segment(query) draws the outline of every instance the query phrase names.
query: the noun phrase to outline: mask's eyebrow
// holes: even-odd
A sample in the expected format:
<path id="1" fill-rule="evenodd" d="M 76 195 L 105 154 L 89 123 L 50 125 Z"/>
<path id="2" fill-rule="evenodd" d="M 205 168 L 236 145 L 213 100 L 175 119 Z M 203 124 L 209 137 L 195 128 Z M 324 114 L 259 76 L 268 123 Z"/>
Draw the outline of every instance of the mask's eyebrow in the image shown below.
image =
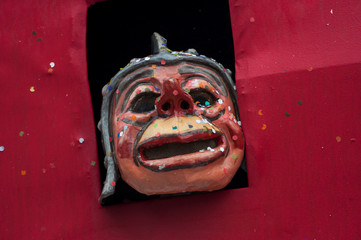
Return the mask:
<path id="1" fill-rule="evenodd" d="M 187 78 L 186 79 L 185 83 L 189 80 L 195 77 L 199 77 L 211 83 L 209 84 L 213 84 L 212 83 L 210 80 L 210 79 L 214 81 L 220 89 L 223 95 L 226 96 L 227 96 L 227 92 L 223 83 L 218 76 L 204 68 L 194 66 L 186 65 L 187 66 L 183 66 L 178 69 L 178 73 L 182 75 L 187 74 L 193 74 Z M 208 77 L 201 76 L 200 74 L 207 76 Z"/>

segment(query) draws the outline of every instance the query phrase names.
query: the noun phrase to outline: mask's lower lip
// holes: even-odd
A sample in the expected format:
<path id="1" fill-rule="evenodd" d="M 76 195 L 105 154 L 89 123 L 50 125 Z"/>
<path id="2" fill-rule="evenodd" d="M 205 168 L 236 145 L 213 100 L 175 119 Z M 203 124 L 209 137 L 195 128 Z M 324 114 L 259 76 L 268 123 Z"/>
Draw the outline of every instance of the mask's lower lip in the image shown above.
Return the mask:
<path id="1" fill-rule="evenodd" d="M 206 165 L 216 160 L 227 153 L 228 149 L 225 137 L 220 133 L 213 134 L 205 133 L 199 133 L 195 134 L 182 136 L 160 136 L 160 137 L 139 145 L 138 148 L 138 162 L 143 166 L 154 171 L 167 171 L 184 168 L 192 168 Z"/>

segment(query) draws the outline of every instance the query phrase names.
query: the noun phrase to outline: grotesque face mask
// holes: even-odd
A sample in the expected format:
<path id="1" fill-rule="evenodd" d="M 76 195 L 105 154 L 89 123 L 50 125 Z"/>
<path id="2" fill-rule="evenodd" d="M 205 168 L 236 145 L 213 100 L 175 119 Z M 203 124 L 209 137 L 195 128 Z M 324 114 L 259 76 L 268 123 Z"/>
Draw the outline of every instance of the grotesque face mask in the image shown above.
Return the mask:
<path id="1" fill-rule="evenodd" d="M 242 162 L 244 153 L 244 140 L 238 117 L 238 110 L 234 85 L 229 75 L 223 66 L 204 56 L 199 56 L 195 51 L 179 52 L 173 52 L 166 48 L 166 40 L 156 33 L 153 36 L 153 49 L 154 55 L 141 59 L 136 59 L 118 73 L 103 89 L 103 95 L 102 116 L 99 127 L 102 131 L 104 148 L 106 152 L 105 163 L 107 170 L 107 175 L 101 199 L 114 193 L 114 186 L 119 174 L 125 182 L 138 191 L 147 195 L 160 194 L 167 194 L 200 191 L 213 191 L 225 187 L 231 180 Z"/>

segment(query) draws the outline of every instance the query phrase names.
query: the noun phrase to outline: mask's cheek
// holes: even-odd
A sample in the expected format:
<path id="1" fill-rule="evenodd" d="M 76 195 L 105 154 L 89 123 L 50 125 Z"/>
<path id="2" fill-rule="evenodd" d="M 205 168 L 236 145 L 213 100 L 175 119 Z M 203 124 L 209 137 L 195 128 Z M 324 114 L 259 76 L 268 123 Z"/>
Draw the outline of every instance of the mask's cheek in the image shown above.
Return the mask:
<path id="1" fill-rule="evenodd" d="M 231 148 L 236 148 L 243 149 L 244 147 L 244 139 L 243 132 L 241 128 L 238 123 L 233 116 L 234 115 L 225 114 L 218 119 L 212 122 L 218 127 L 221 128 L 224 133 Z"/>
<path id="2" fill-rule="evenodd" d="M 129 124 L 123 121 L 118 118 L 116 118 L 113 124 L 113 141 L 116 156 L 118 159 L 123 158 L 132 158 L 133 154 L 133 145 L 136 139 L 136 137 L 140 130 L 140 127 Z"/>

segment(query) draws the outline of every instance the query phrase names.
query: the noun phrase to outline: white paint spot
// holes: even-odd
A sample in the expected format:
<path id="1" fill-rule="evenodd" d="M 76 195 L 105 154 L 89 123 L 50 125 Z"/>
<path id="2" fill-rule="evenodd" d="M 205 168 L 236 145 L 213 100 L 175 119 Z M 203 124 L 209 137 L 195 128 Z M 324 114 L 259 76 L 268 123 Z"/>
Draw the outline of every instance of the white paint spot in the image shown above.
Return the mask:
<path id="1" fill-rule="evenodd" d="M 333 14 L 333 9 L 332 10 L 331 8 L 330 13 Z"/>
<path id="2" fill-rule="evenodd" d="M 238 125 L 241 126 L 241 121 L 238 121 Z"/>
<path id="3" fill-rule="evenodd" d="M 50 64 L 49 64 L 51 68 L 54 68 L 55 64 L 54 62 L 50 62 Z"/>
<path id="4" fill-rule="evenodd" d="M 79 143 L 83 143 L 85 141 L 84 138 L 79 138 Z"/>
<path id="5" fill-rule="evenodd" d="M 146 61 L 150 60 L 150 57 L 146 57 L 144 58 Z"/>
<path id="6" fill-rule="evenodd" d="M 162 164 L 162 165 L 157 168 L 160 170 L 161 170 L 165 168 L 165 163 Z"/>
<path id="7" fill-rule="evenodd" d="M 220 147 L 220 151 L 223 152 L 224 152 L 224 148 L 222 147 Z"/>
<path id="8" fill-rule="evenodd" d="M 1 152 L 5 150 L 5 147 L 4 146 L 0 146 L 0 150 Z"/>
<path id="9" fill-rule="evenodd" d="M 231 107 L 229 106 L 228 105 L 228 110 L 231 111 Z"/>
<path id="10" fill-rule="evenodd" d="M 223 100 L 222 99 L 218 99 L 218 103 L 221 104 L 223 104 Z"/>
<path id="11" fill-rule="evenodd" d="M 216 131 L 216 130 L 212 128 L 212 131 L 215 135 Z"/>
<path id="12" fill-rule="evenodd" d="M 197 119 L 196 122 L 197 123 L 201 123 L 201 120 Z"/>

